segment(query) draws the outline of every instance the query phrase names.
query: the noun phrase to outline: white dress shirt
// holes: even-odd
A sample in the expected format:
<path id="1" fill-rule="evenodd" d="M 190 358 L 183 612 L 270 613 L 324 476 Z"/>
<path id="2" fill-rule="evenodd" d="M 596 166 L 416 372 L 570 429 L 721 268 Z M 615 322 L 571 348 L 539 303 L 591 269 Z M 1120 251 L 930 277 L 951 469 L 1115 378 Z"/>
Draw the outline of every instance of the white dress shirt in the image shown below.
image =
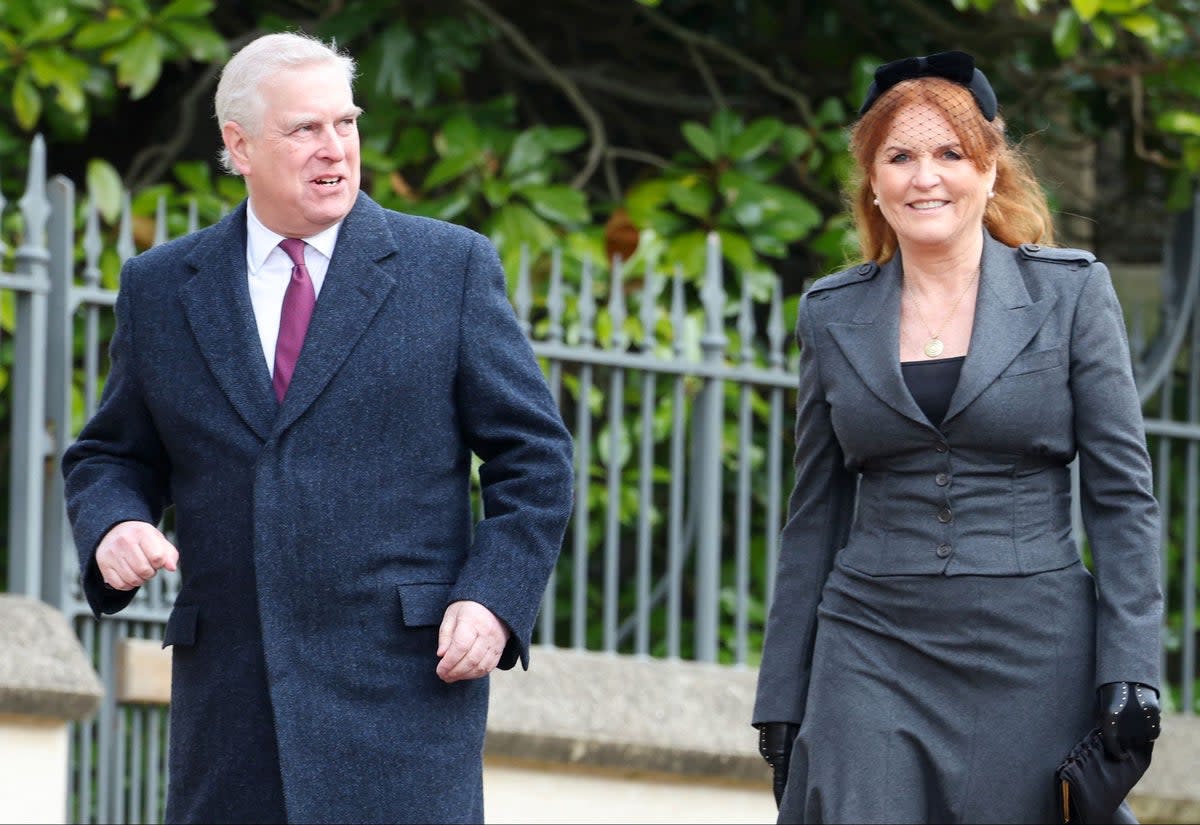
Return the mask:
<path id="1" fill-rule="evenodd" d="M 248 203 L 247 214 L 247 265 L 249 294 L 267 366 L 273 377 L 276 344 L 283 300 L 291 275 L 293 264 L 290 257 L 278 245 L 285 237 L 265 228 Z M 318 299 L 341 226 L 340 222 L 313 236 L 305 238 L 305 262 Z"/>

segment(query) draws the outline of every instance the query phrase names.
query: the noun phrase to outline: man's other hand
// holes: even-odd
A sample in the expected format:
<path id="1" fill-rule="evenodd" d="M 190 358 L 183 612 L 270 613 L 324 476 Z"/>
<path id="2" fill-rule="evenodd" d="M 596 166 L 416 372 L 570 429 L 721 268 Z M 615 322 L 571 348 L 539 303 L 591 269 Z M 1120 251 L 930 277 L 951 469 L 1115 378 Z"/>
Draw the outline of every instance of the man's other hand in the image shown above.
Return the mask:
<path id="1" fill-rule="evenodd" d="M 456 601 L 448 605 L 439 629 L 439 641 L 437 654 L 441 659 L 436 670 L 438 677 L 447 683 L 478 678 L 489 673 L 495 668 L 511 634 L 510 629 L 486 607 L 475 601 Z"/>
<path id="2" fill-rule="evenodd" d="M 141 586 L 154 577 L 158 569 L 165 568 L 173 573 L 177 568 L 179 552 L 154 525 L 141 521 L 124 521 L 117 524 L 106 533 L 97 547 L 95 557 L 97 566 L 105 583 L 112 588 L 121 591 L 128 591 Z"/>

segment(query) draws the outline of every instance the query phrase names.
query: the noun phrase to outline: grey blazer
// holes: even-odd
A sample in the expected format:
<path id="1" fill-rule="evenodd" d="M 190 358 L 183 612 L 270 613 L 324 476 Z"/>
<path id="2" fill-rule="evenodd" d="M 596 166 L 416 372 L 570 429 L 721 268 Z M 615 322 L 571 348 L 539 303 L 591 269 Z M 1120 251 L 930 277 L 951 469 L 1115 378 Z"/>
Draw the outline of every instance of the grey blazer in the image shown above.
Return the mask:
<path id="1" fill-rule="evenodd" d="M 797 333 L 802 343 L 796 425 L 795 484 L 782 537 L 774 602 L 769 617 L 753 722 L 802 720 L 822 586 L 839 553 L 843 564 L 871 575 L 1023 575 L 1067 567 L 1080 559 L 1071 531 L 1070 462 L 1078 457 L 1082 482 L 1080 503 L 1098 588 L 1095 684 L 1126 680 L 1158 685 L 1162 599 L 1159 582 L 1159 522 L 1140 408 L 1122 316 L 1107 268 L 1086 251 L 1025 245 L 1016 250 L 986 236 L 971 345 L 944 421 L 938 427 L 927 419 L 905 386 L 898 358 L 902 266 L 898 256 L 886 264 L 865 263 L 817 281 L 800 302 Z"/>

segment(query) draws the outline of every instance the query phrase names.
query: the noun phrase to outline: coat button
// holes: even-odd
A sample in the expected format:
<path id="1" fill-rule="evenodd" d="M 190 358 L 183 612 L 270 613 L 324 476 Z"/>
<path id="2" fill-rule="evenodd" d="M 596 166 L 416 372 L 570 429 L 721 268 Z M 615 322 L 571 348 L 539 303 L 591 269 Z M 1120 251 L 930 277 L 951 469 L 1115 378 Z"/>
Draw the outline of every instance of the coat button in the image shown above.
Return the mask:
<path id="1" fill-rule="evenodd" d="M 941 544 L 937 546 L 935 553 L 938 557 L 943 559 L 948 557 L 952 551 L 951 546 L 947 544 Z"/>
<path id="2" fill-rule="evenodd" d="M 940 472 L 935 475 L 935 481 L 936 485 L 945 487 L 944 486 L 948 485 L 950 479 L 948 473 Z"/>
<path id="3" fill-rule="evenodd" d="M 939 453 L 944 453 L 948 452 L 949 448 L 948 444 L 942 441 L 940 441 L 935 443 L 934 448 Z"/>
<path id="4" fill-rule="evenodd" d="M 938 521 L 942 523 L 951 523 L 953 516 L 952 511 L 948 508 L 943 508 L 938 511 L 937 516 Z"/>
<path id="5" fill-rule="evenodd" d="M 864 277 L 868 275 L 872 272 L 873 268 L 872 264 L 863 263 L 858 268 L 858 272 L 860 276 Z"/>
<path id="6" fill-rule="evenodd" d="M 1031 243 L 1026 245 L 1027 249 L 1032 252 L 1037 252 L 1041 250 L 1040 245 Z"/>

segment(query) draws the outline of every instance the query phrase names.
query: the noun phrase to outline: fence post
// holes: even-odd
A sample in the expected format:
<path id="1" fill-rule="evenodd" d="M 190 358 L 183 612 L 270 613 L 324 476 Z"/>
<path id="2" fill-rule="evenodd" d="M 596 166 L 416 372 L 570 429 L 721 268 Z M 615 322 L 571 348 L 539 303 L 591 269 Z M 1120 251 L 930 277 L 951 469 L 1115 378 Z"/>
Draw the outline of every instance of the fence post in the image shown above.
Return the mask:
<path id="1" fill-rule="evenodd" d="M 73 327 L 72 288 L 73 284 L 75 192 L 73 181 L 58 174 L 50 181 L 49 194 L 51 213 L 49 228 L 49 276 L 48 317 L 46 335 L 46 417 L 52 441 L 45 482 L 44 540 L 42 593 L 45 601 L 61 610 L 67 609 L 68 581 L 75 572 L 73 545 L 66 515 L 64 484 L 60 470 L 61 458 L 72 437 Z"/>
<path id="2" fill-rule="evenodd" d="M 49 450 L 45 421 L 45 341 L 48 291 L 46 234 L 49 206 L 46 196 L 46 164 L 44 139 L 38 134 L 32 142 L 26 190 L 20 202 L 24 226 L 22 244 L 15 253 L 15 274 L 20 284 L 15 290 L 15 328 L 13 352 L 11 406 L 10 524 L 8 537 L 10 554 L 9 585 L 11 591 L 37 598 L 41 597 L 42 495 L 46 456 Z"/>
<path id="3" fill-rule="evenodd" d="M 697 661 L 716 662 L 718 645 L 721 534 L 724 397 L 723 379 L 706 377 L 695 408 L 695 436 L 696 506 L 697 520 L 695 657 Z M 701 296 L 705 314 L 705 328 L 701 340 L 703 363 L 707 366 L 721 366 L 728 338 L 724 334 L 724 300 L 721 247 L 719 234 L 709 233 L 707 240 L 705 278 Z"/>

